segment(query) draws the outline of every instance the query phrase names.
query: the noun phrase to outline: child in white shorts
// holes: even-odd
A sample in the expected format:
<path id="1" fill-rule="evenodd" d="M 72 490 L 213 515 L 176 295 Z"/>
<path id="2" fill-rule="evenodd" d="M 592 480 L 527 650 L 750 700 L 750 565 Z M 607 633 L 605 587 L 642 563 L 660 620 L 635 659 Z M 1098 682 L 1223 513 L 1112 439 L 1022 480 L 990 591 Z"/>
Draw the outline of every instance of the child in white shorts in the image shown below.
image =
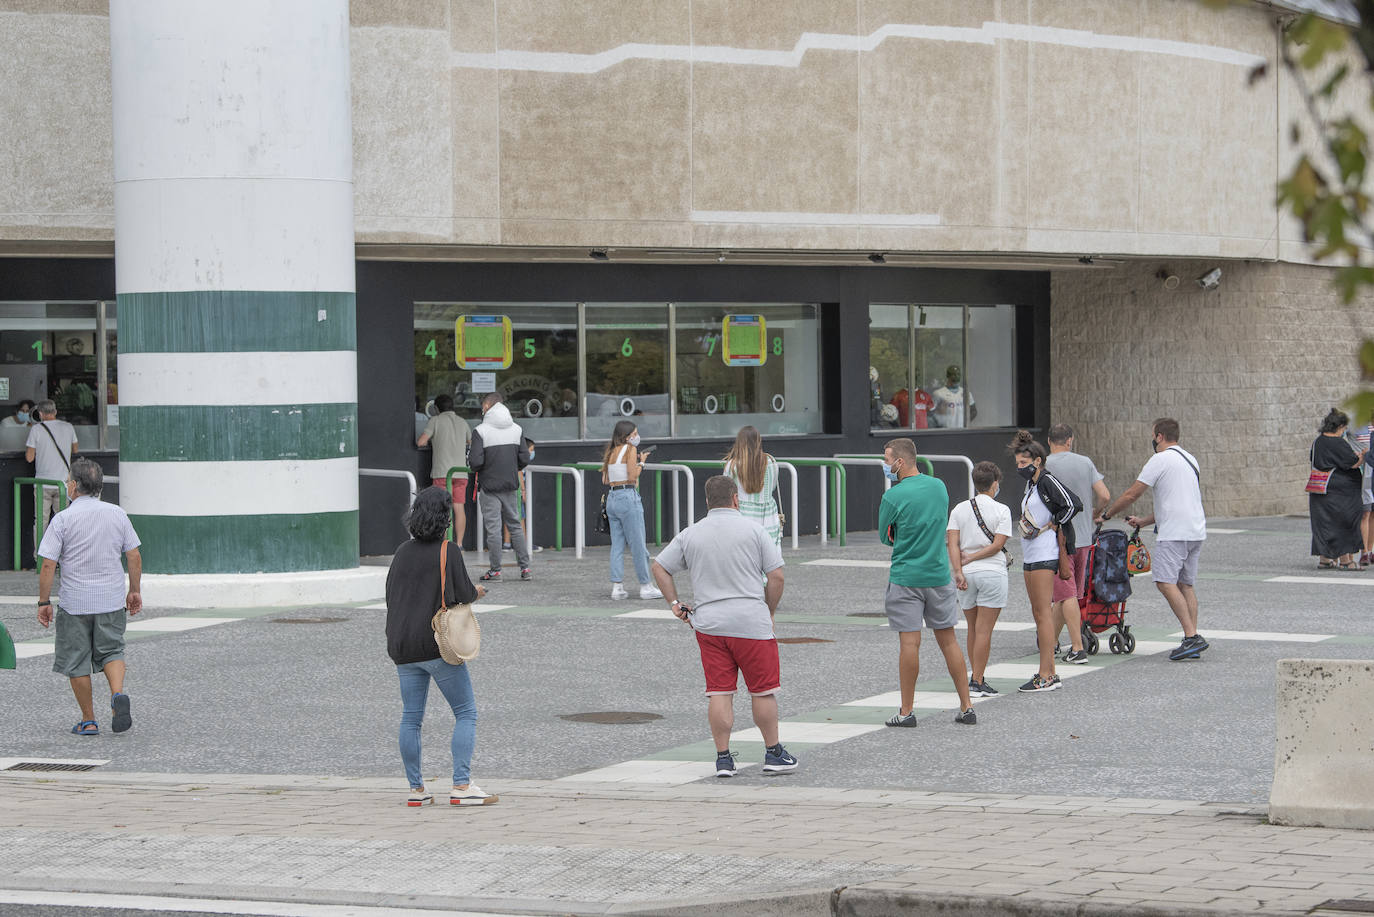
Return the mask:
<path id="1" fill-rule="evenodd" d="M 992 462 L 980 462 L 973 468 L 972 476 L 977 493 L 976 498 L 957 504 L 951 513 L 947 528 L 947 544 L 953 571 L 962 573 L 965 585 L 958 590 L 960 605 L 968 620 L 967 648 L 972 668 L 969 685 L 971 697 L 995 696 L 998 692 L 985 682 L 985 672 L 990 654 L 990 640 L 995 623 L 1008 598 L 1007 554 L 1004 545 L 1012 534 L 1011 510 L 995 499 L 1000 489 L 1001 469 Z"/>

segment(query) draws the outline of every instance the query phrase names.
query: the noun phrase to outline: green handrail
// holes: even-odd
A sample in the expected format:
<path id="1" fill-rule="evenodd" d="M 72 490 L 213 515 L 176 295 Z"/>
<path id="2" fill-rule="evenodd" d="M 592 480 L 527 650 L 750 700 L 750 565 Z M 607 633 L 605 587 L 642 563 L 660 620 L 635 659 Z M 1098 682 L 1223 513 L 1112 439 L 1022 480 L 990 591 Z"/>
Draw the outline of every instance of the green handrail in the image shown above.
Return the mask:
<path id="1" fill-rule="evenodd" d="M 829 514 L 828 527 L 830 536 L 836 538 L 841 546 L 847 545 L 847 472 L 843 464 L 833 458 L 799 458 L 787 456 L 778 456 L 779 460 L 788 462 L 795 466 L 828 469 L 830 482 L 830 491 L 833 495 L 834 512 Z"/>
<path id="2" fill-rule="evenodd" d="M 38 488 L 42 486 L 57 486 L 59 502 L 59 511 L 66 508 L 68 501 L 65 482 L 56 480 L 28 477 L 16 477 L 13 481 L 14 547 L 14 570 L 21 570 L 21 542 L 22 534 L 21 511 L 21 487 L 27 485 L 35 486 L 35 538 L 34 551 L 36 559 L 45 526 L 42 517 L 41 494 Z"/>
<path id="3" fill-rule="evenodd" d="M 932 461 L 918 454 L 917 459 L 918 466 L 922 468 L 924 473 L 934 476 L 934 467 Z M 884 459 L 884 454 L 835 454 L 836 459 L 854 458 L 875 459 Z"/>

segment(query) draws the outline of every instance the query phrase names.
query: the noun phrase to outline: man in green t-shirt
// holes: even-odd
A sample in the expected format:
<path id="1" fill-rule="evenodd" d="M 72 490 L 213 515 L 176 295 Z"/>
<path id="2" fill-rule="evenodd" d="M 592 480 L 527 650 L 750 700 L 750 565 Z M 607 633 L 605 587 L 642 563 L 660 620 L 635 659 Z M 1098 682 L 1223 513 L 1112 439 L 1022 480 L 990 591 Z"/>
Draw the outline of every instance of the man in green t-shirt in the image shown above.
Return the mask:
<path id="1" fill-rule="evenodd" d="M 967 589 L 959 558 L 950 553 L 945 534 L 949 509 L 947 487 L 937 478 L 919 473 L 915 444 L 906 437 L 887 442 L 884 451 L 884 474 L 896 482 L 883 496 L 878 514 L 881 543 L 892 546 L 891 569 L 884 603 L 890 626 L 899 632 L 899 682 L 901 701 L 898 713 L 885 722 L 890 727 L 916 727 L 914 707 L 915 686 L 919 671 L 919 652 L 923 622 L 933 630 L 961 702 L 956 724 L 975 725 L 964 658 L 953 629 L 960 615 L 955 589 Z"/>

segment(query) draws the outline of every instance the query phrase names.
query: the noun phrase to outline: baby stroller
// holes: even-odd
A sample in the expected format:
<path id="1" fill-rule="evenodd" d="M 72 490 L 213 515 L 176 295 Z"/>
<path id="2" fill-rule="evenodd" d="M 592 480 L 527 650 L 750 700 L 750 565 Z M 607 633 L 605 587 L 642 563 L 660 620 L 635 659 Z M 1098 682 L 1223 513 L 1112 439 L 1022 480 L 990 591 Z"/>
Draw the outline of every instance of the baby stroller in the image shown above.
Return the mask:
<path id="1" fill-rule="evenodd" d="M 1112 529 L 1105 531 L 1098 525 L 1088 555 L 1088 569 L 1079 603 L 1083 626 L 1084 649 L 1091 655 L 1095 655 L 1101 645 L 1097 634 L 1113 629 L 1108 641 L 1112 654 L 1132 654 L 1137 642 L 1125 620 L 1125 603 L 1131 592 L 1127 560 L 1127 537 L 1124 531 Z"/>

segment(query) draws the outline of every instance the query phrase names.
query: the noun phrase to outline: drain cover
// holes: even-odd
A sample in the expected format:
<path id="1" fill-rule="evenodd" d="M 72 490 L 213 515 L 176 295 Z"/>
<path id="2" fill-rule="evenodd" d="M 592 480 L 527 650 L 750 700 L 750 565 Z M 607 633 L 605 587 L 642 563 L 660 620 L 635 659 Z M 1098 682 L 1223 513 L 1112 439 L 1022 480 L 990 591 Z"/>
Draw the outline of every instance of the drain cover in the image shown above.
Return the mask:
<path id="1" fill-rule="evenodd" d="M 887 617 L 886 612 L 854 612 L 852 613 L 848 613 L 847 616 L 865 618 L 882 618 Z"/>
<path id="2" fill-rule="evenodd" d="M 347 620 L 346 618 L 332 617 L 300 617 L 296 618 L 281 618 L 271 619 L 271 623 L 292 624 L 328 624 L 341 622 Z"/>
<path id="3" fill-rule="evenodd" d="M 620 711 L 604 711 L 602 712 L 593 712 L 566 714 L 560 715 L 560 719 L 572 722 L 614 725 L 629 725 L 646 723 L 661 719 L 661 715 L 648 712 Z"/>
<path id="4" fill-rule="evenodd" d="M 0 770 L 9 771 L 54 772 L 80 772 L 89 771 L 108 762 L 103 760 L 67 760 L 53 759 L 21 760 L 9 759 L 10 763 L 6 763 Z"/>
<path id="5" fill-rule="evenodd" d="M 777 638 L 778 644 L 806 644 L 831 643 L 835 641 L 827 639 L 810 637 L 788 637 L 784 638 Z"/>

